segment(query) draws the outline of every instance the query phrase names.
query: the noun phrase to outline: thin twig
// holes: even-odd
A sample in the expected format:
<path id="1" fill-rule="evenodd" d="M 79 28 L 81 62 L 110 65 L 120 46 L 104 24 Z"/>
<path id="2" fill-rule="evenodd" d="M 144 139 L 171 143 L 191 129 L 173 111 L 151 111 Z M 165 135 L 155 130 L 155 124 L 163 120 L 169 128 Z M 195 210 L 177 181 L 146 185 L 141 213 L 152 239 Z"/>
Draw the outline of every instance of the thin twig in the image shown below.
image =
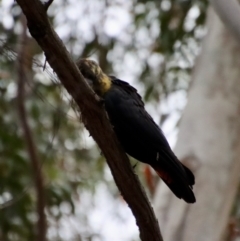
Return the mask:
<path id="1" fill-rule="evenodd" d="M 30 191 L 31 187 L 31 185 L 27 185 L 29 186 L 26 186 L 22 192 L 17 196 L 13 198 L 12 199 L 7 201 L 0 205 L 0 210 L 2 210 L 10 207 L 14 205 Z"/>
<path id="2" fill-rule="evenodd" d="M 27 41 L 27 36 L 26 32 L 27 28 L 26 23 L 23 19 L 23 32 L 20 40 L 22 43 L 18 53 L 17 67 L 18 89 L 17 97 L 17 101 L 19 116 L 21 123 L 28 152 L 30 161 L 32 166 L 33 174 L 33 178 L 35 186 L 37 197 L 37 210 L 38 216 L 37 231 L 38 229 L 37 237 L 37 241 L 46 241 L 46 229 L 47 227 L 46 222 L 46 218 L 44 210 L 45 206 L 45 202 L 44 183 L 41 171 L 41 167 L 39 157 L 37 153 L 35 142 L 28 124 L 27 115 L 24 103 L 25 89 L 25 82 L 28 74 L 26 70 L 26 66 L 24 65 L 24 61 L 26 51 Z"/>

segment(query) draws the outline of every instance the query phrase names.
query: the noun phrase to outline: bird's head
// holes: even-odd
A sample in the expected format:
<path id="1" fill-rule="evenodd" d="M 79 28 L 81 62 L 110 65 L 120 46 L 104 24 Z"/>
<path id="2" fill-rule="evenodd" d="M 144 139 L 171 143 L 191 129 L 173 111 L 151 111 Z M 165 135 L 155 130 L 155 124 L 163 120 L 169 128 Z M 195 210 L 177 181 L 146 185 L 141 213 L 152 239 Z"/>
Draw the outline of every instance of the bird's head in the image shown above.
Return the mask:
<path id="1" fill-rule="evenodd" d="M 95 61 L 87 59 L 81 59 L 77 61 L 77 65 L 80 71 L 86 80 L 96 93 L 101 96 L 103 95 L 110 89 L 111 85 L 111 81 L 109 77 L 104 73 L 100 67 Z"/>

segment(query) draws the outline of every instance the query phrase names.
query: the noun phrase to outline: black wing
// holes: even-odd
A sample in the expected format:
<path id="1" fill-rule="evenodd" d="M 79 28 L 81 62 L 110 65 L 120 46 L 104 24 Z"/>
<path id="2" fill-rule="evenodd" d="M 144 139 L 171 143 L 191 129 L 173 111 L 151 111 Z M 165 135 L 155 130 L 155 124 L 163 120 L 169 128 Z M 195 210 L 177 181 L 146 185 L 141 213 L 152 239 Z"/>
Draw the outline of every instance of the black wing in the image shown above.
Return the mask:
<path id="1" fill-rule="evenodd" d="M 161 130 L 144 108 L 144 104 L 140 96 L 135 89 L 126 82 L 119 80 L 111 76 L 113 85 L 110 91 L 104 96 L 106 109 L 108 113 L 110 120 L 119 139 L 126 152 L 140 161 L 150 164 L 153 168 L 157 169 L 161 167 L 163 171 L 167 171 L 180 183 L 185 183 L 186 185 L 191 187 L 194 183 L 194 177 L 190 170 L 181 164 L 172 151 L 166 139 Z"/>
<path id="2" fill-rule="evenodd" d="M 157 150 L 161 148 L 171 149 L 166 139 L 161 130 L 144 108 L 144 104 L 140 96 L 137 92 L 135 88 L 131 86 L 126 82 L 120 80 L 112 77 L 113 86 L 111 90 L 104 97 L 105 101 L 106 109 L 108 113 L 114 127 L 123 131 L 129 131 L 128 135 L 132 134 L 136 140 L 140 143 L 142 142 L 144 145 Z"/>
<path id="3" fill-rule="evenodd" d="M 111 76 L 113 84 L 112 92 L 109 92 L 105 99 L 109 104 L 106 109 L 108 108 L 110 112 L 114 113 L 114 118 L 116 122 L 120 122 L 124 130 L 124 125 L 128 129 L 135 130 L 135 134 L 137 135 L 137 138 L 143 138 L 144 143 L 148 142 L 152 147 L 156 147 L 158 150 L 160 146 L 161 147 L 170 148 L 170 147 L 164 135 L 161 130 L 144 108 L 144 104 L 140 95 L 138 94 L 136 89 L 127 83 L 112 76 Z"/>

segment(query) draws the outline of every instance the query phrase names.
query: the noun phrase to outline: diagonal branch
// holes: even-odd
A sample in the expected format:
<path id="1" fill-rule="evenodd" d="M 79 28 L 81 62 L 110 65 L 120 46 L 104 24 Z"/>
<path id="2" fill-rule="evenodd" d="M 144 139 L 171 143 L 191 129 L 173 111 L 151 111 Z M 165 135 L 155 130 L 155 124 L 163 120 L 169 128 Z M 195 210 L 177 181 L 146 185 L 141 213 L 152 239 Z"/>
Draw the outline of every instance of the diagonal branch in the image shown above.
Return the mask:
<path id="1" fill-rule="evenodd" d="M 38 0 L 17 0 L 26 17 L 29 30 L 31 34 L 36 40 L 43 50 L 50 65 L 57 74 L 60 80 L 64 86 L 71 95 L 79 107 L 83 118 L 83 122 L 101 149 L 105 157 L 113 175 L 115 181 L 119 189 L 132 211 L 136 219 L 140 232 L 140 236 L 143 241 L 162 241 L 161 235 L 157 220 L 152 209 L 145 193 L 141 187 L 140 183 L 136 176 L 133 172 L 128 158 L 120 146 L 116 137 L 108 120 L 105 112 L 101 104 L 96 98 L 93 92 L 85 81 L 83 77 L 70 57 L 65 47 L 49 23 L 43 4 Z"/>
<path id="2" fill-rule="evenodd" d="M 20 41 L 21 41 L 20 48 L 18 54 L 17 67 L 18 87 L 17 98 L 17 102 L 19 114 L 19 117 L 22 127 L 26 144 L 27 146 L 29 156 L 32 167 L 33 172 L 33 176 L 37 197 L 37 211 L 38 215 L 37 232 L 37 241 L 46 241 L 46 228 L 47 230 L 46 221 L 46 217 L 44 212 L 45 204 L 44 183 L 41 171 L 40 161 L 37 152 L 34 140 L 27 119 L 27 115 L 26 110 L 24 104 L 25 88 L 25 82 L 27 77 L 27 73 L 24 59 L 25 60 L 27 41 L 27 35 L 26 33 L 27 29 L 26 22 L 22 20 L 23 24 L 23 32 Z"/>

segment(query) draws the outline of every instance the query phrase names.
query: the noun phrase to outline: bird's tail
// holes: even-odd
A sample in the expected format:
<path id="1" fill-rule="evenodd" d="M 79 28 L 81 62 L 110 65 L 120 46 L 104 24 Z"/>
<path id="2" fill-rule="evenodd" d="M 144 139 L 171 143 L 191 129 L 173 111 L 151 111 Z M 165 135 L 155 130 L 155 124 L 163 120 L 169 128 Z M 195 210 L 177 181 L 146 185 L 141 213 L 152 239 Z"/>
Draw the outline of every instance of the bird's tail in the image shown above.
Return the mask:
<path id="1" fill-rule="evenodd" d="M 184 200 L 188 203 L 192 203 L 196 202 L 196 200 L 194 194 L 192 190 L 192 187 L 195 183 L 194 176 L 192 172 L 186 167 L 181 163 L 179 162 L 182 168 L 181 169 L 182 173 L 179 173 L 179 169 L 177 173 L 168 172 L 167 170 L 163 170 L 162 167 L 157 165 L 153 167 L 156 172 L 159 176 L 166 184 L 177 197 Z"/>

